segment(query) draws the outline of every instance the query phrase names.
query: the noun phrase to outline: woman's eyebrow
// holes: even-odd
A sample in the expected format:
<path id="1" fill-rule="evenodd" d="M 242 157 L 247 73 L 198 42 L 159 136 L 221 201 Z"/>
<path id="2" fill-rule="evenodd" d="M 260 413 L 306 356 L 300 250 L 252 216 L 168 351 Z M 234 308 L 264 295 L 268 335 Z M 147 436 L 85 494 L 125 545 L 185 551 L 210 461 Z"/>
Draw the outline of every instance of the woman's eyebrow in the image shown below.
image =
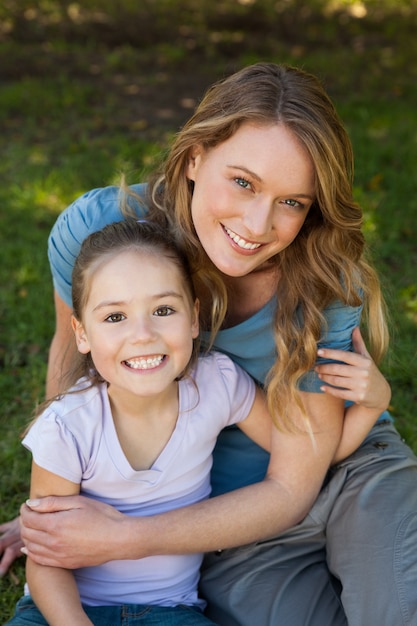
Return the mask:
<path id="1" fill-rule="evenodd" d="M 262 181 L 261 177 L 254 172 L 250 170 L 244 166 L 240 165 L 236 165 L 228 164 L 227 167 L 234 169 L 238 169 L 243 171 L 245 172 L 259 182 L 263 182 Z"/>
<path id="2" fill-rule="evenodd" d="M 255 179 L 257 182 L 262 183 L 263 181 L 261 177 L 254 172 L 250 170 L 244 166 L 240 165 L 233 165 L 229 164 L 226 166 L 232 169 L 237 169 L 241 170 L 246 173 L 251 177 Z M 314 201 L 315 197 L 314 195 L 303 193 L 296 192 L 294 193 L 288 193 L 284 194 L 285 196 L 292 197 L 302 198 L 307 200 Z"/>

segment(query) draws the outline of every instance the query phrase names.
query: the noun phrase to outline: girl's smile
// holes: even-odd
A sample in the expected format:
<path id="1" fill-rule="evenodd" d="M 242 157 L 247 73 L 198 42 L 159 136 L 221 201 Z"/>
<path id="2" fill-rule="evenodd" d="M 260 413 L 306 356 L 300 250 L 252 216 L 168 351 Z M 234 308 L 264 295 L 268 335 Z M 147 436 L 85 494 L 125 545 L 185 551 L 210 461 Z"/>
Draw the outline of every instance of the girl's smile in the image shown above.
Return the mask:
<path id="1" fill-rule="evenodd" d="M 206 150 L 198 144 L 193 151 L 187 169 L 187 177 L 194 182 L 194 186 L 191 209 L 194 226 L 201 243 L 210 258 L 220 271 L 231 277 L 245 276 L 258 268 L 289 245 L 297 235 L 315 198 L 314 169 L 309 156 L 296 137 L 286 126 L 279 124 L 262 126 L 246 123 L 229 139 L 211 149 Z"/>
<path id="2" fill-rule="evenodd" d="M 156 356 L 152 356 L 140 357 L 129 359 L 124 361 L 124 364 L 128 367 L 132 369 L 139 370 L 146 370 L 153 369 L 159 366 L 165 358 L 165 355 L 160 355 Z"/>

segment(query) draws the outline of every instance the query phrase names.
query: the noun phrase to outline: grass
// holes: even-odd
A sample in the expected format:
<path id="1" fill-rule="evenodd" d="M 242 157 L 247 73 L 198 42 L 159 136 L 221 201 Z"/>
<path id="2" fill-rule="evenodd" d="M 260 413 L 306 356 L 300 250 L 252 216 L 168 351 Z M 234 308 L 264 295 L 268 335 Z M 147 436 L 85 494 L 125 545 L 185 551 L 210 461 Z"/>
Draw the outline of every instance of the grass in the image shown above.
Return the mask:
<path id="1" fill-rule="evenodd" d="M 25 0 L 26 24 L 12 15 L 6 15 L 11 30 L 0 38 L 0 65 L 4 76 L 0 92 L 0 117 L 3 121 L 0 174 L 0 473 L 1 522 L 13 518 L 27 495 L 30 459 L 17 437 L 43 394 L 48 347 L 54 327 L 51 281 L 46 253 L 47 236 L 58 214 L 83 191 L 115 181 L 120 171 L 127 171 L 130 180 L 141 180 L 207 85 L 215 79 L 247 63 L 263 59 L 300 65 L 322 78 L 351 134 L 356 156 L 355 195 L 364 207 L 366 235 L 382 278 L 392 320 L 392 351 L 382 366 L 393 387 L 392 411 L 402 434 L 417 452 L 416 397 L 417 294 L 416 265 L 417 179 L 414 172 L 417 143 L 417 44 L 413 32 L 417 11 L 413 2 L 348 4 L 368 7 L 368 16 L 354 19 L 344 8 L 326 18 L 323 3 L 316 0 L 309 13 L 281 12 L 278 20 L 271 8 L 281 3 L 257 2 L 239 4 L 228 1 L 213 4 L 203 2 L 189 14 L 183 1 L 180 23 L 170 13 L 169 30 L 165 19 L 158 20 L 156 33 L 147 32 L 146 45 L 133 39 L 132 27 L 120 35 L 120 24 L 110 10 L 107 31 L 93 23 L 51 19 L 53 2 L 38 3 L 49 15 L 38 13 L 38 21 L 29 20 L 34 3 Z M 6 620 L 22 590 L 25 570 L 21 559 L 0 582 L 0 617 Z M 141 24 L 149 24 L 155 6 L 149 1 Z M 85 4 L 94 10 L 94 1 Z M 181 81 L 188 72 L 187 84 Z M 172 2 L 163 1 L 172 10 Z"/>

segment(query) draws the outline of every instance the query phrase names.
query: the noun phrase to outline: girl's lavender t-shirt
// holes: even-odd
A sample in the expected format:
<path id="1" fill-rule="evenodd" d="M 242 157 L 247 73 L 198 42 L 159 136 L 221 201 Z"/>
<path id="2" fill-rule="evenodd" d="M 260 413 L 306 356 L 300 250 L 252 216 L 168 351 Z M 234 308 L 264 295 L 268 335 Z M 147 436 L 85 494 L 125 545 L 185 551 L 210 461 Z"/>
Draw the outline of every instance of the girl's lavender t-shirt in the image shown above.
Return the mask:
<path id="1" fill-rule="evenodd" d="M 189 505 L 209 497 L 212 454 L 219 432 L 226 426 L 240 422 L 248 416 L 254 401 L 255 385 L 251 377 L 223 354 L 213 353 L 200 359 L 193 374 L 179 382 L 179 414 L 175 428 L 168 442 L 149 470 L 139 471 L 132 469 L 120 445 L 112 417 L 106 384 L 83 389 L 87 382 L 79 382 L 80 392 L 67 394 L 61 399 L 52 403 L 37 420 L 23 440 L 23 444 L 31 451 L 36 464 L 54 474 L 81 485 L 81 494 L 111 505 L 123 513 L 132 516 L 148 516 Z M 82 602 L 88 605 L 155 604 L 161 606 L 174 606 L 180 604 L 204 606 L 204 602 L 197 597 L 197 590 L 202 554 L 154 556 L 138 560 L 113 561 L 97 567 L 89 567 L 74 571 Z"/>

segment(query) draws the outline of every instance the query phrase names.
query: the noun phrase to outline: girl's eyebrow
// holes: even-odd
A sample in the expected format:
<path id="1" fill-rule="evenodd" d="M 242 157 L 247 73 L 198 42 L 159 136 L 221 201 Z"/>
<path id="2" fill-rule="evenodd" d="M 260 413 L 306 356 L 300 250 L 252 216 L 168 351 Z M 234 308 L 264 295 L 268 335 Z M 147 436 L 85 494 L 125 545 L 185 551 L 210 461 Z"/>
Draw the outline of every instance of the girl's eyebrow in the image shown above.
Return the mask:
<path id="1" fill-rule="evenodd" d="M 121 307 L 127 303 L 124 301 L 103 301 L 94 307 L 93 311 L 100 310 L 98 309 L 109 307 Z"/>
<path id="2" fill-rule="evenodd" d="M 118 301 L 110 300 L 107 300 L 100 302 L 94 307 L 93 311 L 99 310 L 103 308 L 114 307 L 119 308 L 127 305 L 129 302 L 125 300 L 116 300 Z M 152 295 L 152 299 L 156 300 L 168 297 L 172 297 L 181 300 L 185 299 L 184 298 L 183 294 L 175 291 L 167 291 Z"/>

